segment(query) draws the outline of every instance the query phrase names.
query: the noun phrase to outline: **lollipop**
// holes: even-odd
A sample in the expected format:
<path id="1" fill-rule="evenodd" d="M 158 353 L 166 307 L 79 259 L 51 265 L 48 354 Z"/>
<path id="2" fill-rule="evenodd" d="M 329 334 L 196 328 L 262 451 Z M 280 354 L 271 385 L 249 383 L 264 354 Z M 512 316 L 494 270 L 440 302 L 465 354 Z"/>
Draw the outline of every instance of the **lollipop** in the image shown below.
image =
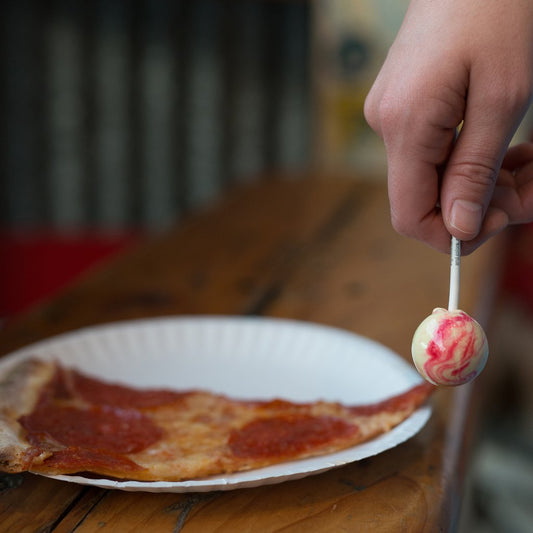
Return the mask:
<path id="1" fill-rule="evenodd" d="M 450 283 L 450 297 L 448 309 L 436 308 L 431 315 L 424 319 L 415 332 L 411 349 L 414 363 L 419 373 L 428 381 L 436 385 L 443 385 L 452 386 L 464 384 L 472 380 L 480 374 L 484 367 L 488 356 L 488 344 L 486 336 L 481 326 L 465 312 L 457 309 L 459 288 L 460 242 L 452 237 L 452 253 Z"/>

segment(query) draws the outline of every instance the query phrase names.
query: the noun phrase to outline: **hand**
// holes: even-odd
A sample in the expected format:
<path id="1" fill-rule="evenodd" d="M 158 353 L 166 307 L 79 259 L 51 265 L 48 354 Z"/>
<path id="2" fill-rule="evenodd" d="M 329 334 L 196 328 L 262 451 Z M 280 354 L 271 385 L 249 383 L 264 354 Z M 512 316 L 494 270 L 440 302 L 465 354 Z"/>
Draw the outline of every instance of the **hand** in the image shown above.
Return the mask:
<path id="1" fill-rule="evenodd" d="M 509 149 L 503 161 L 501 170 L 496 184 L 491 203 L 492 208 L 507 214 L 509 224 L 527 223 L 533 220 L 533 143 L 523 143 Z"/>
<path id="2" fill-rule="evenodd" d="M 495 189 L 502 162 L 511 139 L 528 108 L 533 85 L 533 2 L 529 0 L 447 0 L 412 0 L 402 26 L 365 103 L 365 115 L 369 124 L 383 139 L 387 153 L 389 193 L 392 224 L 398 232 L 418 239 L 442 251 L 449 252 L 451 233 L 463 242 L 463 253 L 467 254 L 511 223 L 533 220 L 533 186 L 520 186 L 515 178 L 511 179 L 508 165 L 502 175 L 505 191 Z M 506 164 L 513 164 L 516 152 L 510 152 Z M 521 180 L 528 170 L 519 171 Z M 456 131 L 462 125 L 457 139 Z"/>

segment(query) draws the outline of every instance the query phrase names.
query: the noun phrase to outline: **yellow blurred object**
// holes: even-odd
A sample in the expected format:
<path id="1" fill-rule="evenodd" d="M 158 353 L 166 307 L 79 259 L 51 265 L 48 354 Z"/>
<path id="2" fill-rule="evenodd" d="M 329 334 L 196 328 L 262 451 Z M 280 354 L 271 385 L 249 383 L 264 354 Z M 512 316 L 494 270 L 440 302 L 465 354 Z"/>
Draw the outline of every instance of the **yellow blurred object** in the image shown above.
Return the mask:
<path id="1" fill-rule="evenodd" d="M 407 0 L 321 0 L 313 3 L 313 86 L 314 108 L 314 152 L 317 164 L 323 168 L 352 169 L 365 174 L 386 176 L 386 161 L 383 144 L 366 123 L 363 112 L 365 98 L 385 58 L 388 49 L 400 25 L 407 6 Z"/>

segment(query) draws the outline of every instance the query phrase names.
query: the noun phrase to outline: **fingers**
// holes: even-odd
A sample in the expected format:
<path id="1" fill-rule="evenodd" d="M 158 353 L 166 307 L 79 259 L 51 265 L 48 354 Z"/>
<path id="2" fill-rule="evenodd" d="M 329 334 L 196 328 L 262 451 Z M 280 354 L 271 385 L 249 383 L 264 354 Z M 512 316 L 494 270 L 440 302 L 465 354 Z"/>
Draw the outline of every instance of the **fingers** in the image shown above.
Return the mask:
<path id="1" fill-rule="evenodd" d="M 463 241 L 474 240 L 481 232 L 482 236 L 498 230 L 497 225 L 505 226 L 505 216 L 491 217 L 487 217 L 487 210 L 491 201 L 499 172 L 507 147 L 526 109 L 527 98 L 516 91 L 487 89 L 486 85 L 480 91 L 481 83 L 472 83 L 465 114 L 464 125 L 446 166 L 441 188 L 441 202 L 444 223 L 451 234 Z M 519 150 L 509 153 L 508 160 L 519 161 L 525 158 L 526 154 Z"/>
<path id="2" fill-rule="evenodd" d="M 533 143 L 522 143 L 509 148 L 503 160 L 502 167 L 516 172 L 516 170 L 533 161 Z"/>
<path id="3" fill-rule="evenodd" d="M 466 70 L 461 77 L 454 70 L 453 85 L 441 82 L 448 77 L 432 61 L 418 60 L 422 66 L 408 74 L 404 74 L 403 63 L 391 52 L 365 101 L 365 117 L 368 123 L 383 139 L 387 153 L 388 185 L 392 225 L 400 234 L 420 240 L 443 252 L 449 252 L 450 236 L 443 222 L 439 203 L 441 166 L 446 162 L 453 146 L 456 127 L 462 120 L 467 79 Z M 399 81 L 393 84 L 387 83 L 390 79 Z"/>
<path id="4" fill-rule="evenodd" d="M 491 237 L 495 235 L 509 225 L 533 222 L 533 143 L 526 143 L 510 149 L 504 159 L 502 167 L 480 232 L 477 237 L 470 241 L 463 242 L 462 250 L 465 255 L 470 253 Z"/>
<path id="5" fill-rule="evenodd" d="M 367 99 L 365 109 L 367 121 L 383 138 L 387 153 L 389 197 L 392 225 L 400 234 L 420 240 L 443 252 L 450 252 L 450 234 L 443 222 L 439 201 L 441 166 L 446 162 L 453 147 L 456 127 L 462 119 L 464 83 L 458 82 L 459 88 L 445 87 L 441 82 L 436 68 L 428 68 L 423 71 L 425 75 L 410 78 L 407 89 L 395 86 L 392 91 L 382 89 L 378 79 Z"/>
<path id="6" fill-rule="evenodd" d="M 533 221 L 533 153 L 528 163 L 521 159 L 522 165 L 518 168 L 513 170 L 512 172 L 506 169 L 502 170 L 501 177 L 496 185 L 491 203 L 492 206 L 506 213 L 510 224 L 516 224 L 527 223 Z M 529 147 L 525 147 L 525 151 L 533 152 L 533 145 Z"/>
<path id="7" fill-rule="evenodd" d="M 365 117 L 372 128 L 383 138 L 387 154 L 390 205 L 393 225 L 402 234 L 416 238 L 442 251 L 449 251 L 449 233 L 463 241 L 463 249 L 467 254 L 508 225 L 533 215 L 531 180 L 522 169 L 533 159 L 533 146 L 512 149 L 505 155 L 506 149 L 526 110 L 532 94 L 531 68 L 533 64 L 531 37 L 533 33 L 533 5 L 529 0 L 501 1 L 488 4 L 469 2 L 433 2 L 413 0 L 396 39 L 365 103 Z M 462 120 L 464 124 L 457 142 L 453 142 L 454 129 Z M 496 189 L 500 168 L 504 170 Z"/>
<path id="8" fill-rule="evenodd" d="M 443 252 L 449 252 L 450 244 L 450 236 L 443 223 L 441 212 L 438 206 L 438 180 L 437 173 L 433 165 L 424 164 L 405 158 L 401 158 L 399 163 L 394 163 L 394 157 L 389 159 L 389 175 L 388 180 L 389 200 L 391 212 L 391 222 L 395 230 L 400 234 L 420 240 Z M 420 183 L 416 178 L 419 174 L 428 178 Z M 410 179 L 404 179 L 404 175 L 410 177 Z"/>
<path id="9" fill-rule="evenodd" d="M 489 203 L 492 196 L 507 139 L 502 140 L 494 138 L 489 132 L 499 131 L 474 122 L 475 127 L 463 129 L 446 167 L 441 186 L 441 206 L 443 210 L 443 220 L 449 232 L 457 238 L 463 241 L 468 241 L 473 239 L 480 233 Z"/>

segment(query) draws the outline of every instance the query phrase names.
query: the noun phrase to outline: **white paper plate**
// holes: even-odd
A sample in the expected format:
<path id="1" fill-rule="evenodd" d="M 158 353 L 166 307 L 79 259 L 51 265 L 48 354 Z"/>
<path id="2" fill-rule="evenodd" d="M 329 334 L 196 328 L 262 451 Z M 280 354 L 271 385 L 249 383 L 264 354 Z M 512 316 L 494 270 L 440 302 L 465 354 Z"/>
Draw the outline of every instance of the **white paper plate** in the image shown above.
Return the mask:
<path id="1" fill-rule="evenodd" d="M 21 359 L 29 357 L 51 358 L 101 378 L 143 387 L 169 387 L 177 389 L 202 388 L 239 398 L 266 399 L 277 397 L 303 402 L 322 399 L 350 404 L 371 403 L 402 392 L 419 383 L 421 379 L 411 365 L 386 347 L 367 338 L 337 329 L 309 323 L 281 319 L 228 317 L 175 317 L 131 321 L 87 328 L 51 338 L 16 351 L 0 360 L 0 372 Z M 431 408 L 425 405 L 393 430 L 373 440 L 333 454 L 289 462 L 241 473 L 180 482 L 124 482 L 64 475 L 50 477 L 76 483 L 129 491 L 182 492 L 225 490 L 269 484 L 302 477 L 375 455 L 395 446 L 416 434 L 430 417 Z"/>

